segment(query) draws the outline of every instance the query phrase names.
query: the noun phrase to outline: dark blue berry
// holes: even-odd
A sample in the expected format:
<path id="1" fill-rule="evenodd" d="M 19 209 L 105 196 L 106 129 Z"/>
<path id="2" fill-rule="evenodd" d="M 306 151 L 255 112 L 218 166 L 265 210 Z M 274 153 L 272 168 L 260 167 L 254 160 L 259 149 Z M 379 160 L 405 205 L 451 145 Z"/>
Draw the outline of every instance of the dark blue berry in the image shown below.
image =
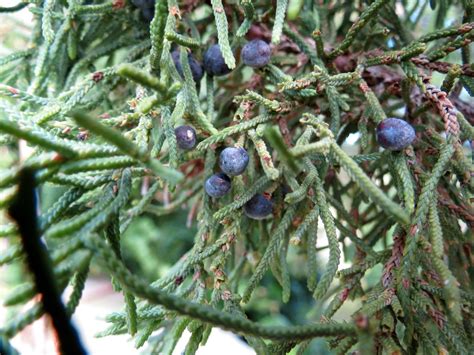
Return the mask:
<path id="1" fill-rule="evenodd" d="M 253 40 L 247 43 L 243 48 L 241 53 L 242 61 L 247 65 L 254 68 L 259 68 L 263 67 L 269 63 L 271 55 L 271 48 L 267 43 L 262 40 L 256 39 L 258 40 Z"/>
<path id="2" fill-rule="evenodd" d="M 189 150 L 195 147 L 197 139 L 196 138 L 196 132 L 193 127 L 186 125 L 176 127 L 175 132 L 178 147 L 184 150 Z"/>
<path id="3" fill-rule="evenodd" d="M 249 156 L 247 152 L 244 148 L 240 147 L 228 147 L 223 150 L 220 155 L 220 159 L 219 163 L 221 170 L 225 173 L 230 176 L 236 176 L 242 174 L 246 168 L 249 162 Z"/>
<path id="4" fill-rule="evenodd" d="M 226 64 L 221 52 L 219 45 L 215 44 L 207 49 L 208 50 L 204 53 L 203 60 L 203 65 L 205 70 L 209 75 L 214 76 L 220 76 L 228 74 L 231 70 Z"/>
<path id="5" fill-rule="evenodd" d="M 191 71 L 193 79 L 197 84 L 202 78 L 203 76 L 203 70 L 202 66 L 194 57 L 190 52 L 188 55 L 188 61 Z M 171 55 L 177 71 L 181 78 L 185 78 L 184 77 L 180 60 L 180 52 L 178 51 L 173 51 Z"/>
<path id="6" fill-rule="evenodd" d="M 244 206 L 244 211 L 246 215 L 250 218 L 258 220 L 264 219 L 272 213 L 273 207 L 273 202 L 262 194 L 257 194 L 251 198 Z"/>
<path id="7" fill-rule="evenodd" d="M 407 122 L 403 120 L 396 118 L 387 118 L 382 121 L 378 124 L 376 134 L 379 145 L 389 150 L 398 151 L 403 149 L 407 147 L 414 141 L 415 137 L 415 131 L 413 127 Z"/>
<path id="8" fill-rule="evenodd" d="M 223 196 L 228 193 L 231 187 L 231 182 L 230 178 L 226 175 L 222 173 L 218 173 L 213 175 L 206 180 L 205 185 L 205 190 L 208 195 L 215 198 L 219 198 Z"/>

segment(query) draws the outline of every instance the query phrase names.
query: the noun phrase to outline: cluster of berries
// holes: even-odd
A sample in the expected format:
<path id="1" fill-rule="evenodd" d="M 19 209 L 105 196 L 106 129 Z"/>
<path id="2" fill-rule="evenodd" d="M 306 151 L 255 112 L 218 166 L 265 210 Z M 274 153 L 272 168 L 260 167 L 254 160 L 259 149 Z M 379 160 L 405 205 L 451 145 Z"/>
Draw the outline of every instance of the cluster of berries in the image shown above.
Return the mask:
<path id="1" fill-rule="evenodd" d="M 214 198 L 220 198 L 227 194 L 231 188 L 231 177 L 241 175 L 245 170 L 249 162 L 249 157 L 247 151 L 241 147 L 227 147 L 221 153 L 219 159 L 219 165 L 222 173 L 217 173 L 208 178 L 205 183 L 205 190 L 208 195 Z M 202 78 L 205 71 L 210 76 L 220 76 L 228 74 L 231 71 L 225 63 L 222 53 L 218 44 L 215 44 L 207 49 L 203 57 L 203 65 L 200 64 L 190 52 L 188 55 L 188 61 L 193 79 L 197 84 Z M 271 56 L 271 48 L 267 43 L 261 40 L 254 40 L 247 43 L 242 50 L 242 60 L 244 64 L 254 68 L 259 68 L 268 64 Z M 263 219 L 272 213 L 273 208 L 273 204 L 271 200 L 262 194 L 256 194 L 253 198 L 246 203 L 244 207 L 244 211 L 247 216 L 254 219 Z M 196 132 L 192 127 L 185 125 L 176 128 L 175 131 L 178 147 L 184 150 L 188 150 L 194 148 L 196 144 Z M 177 71 L 180 76 L 184 77 L 180 59 L 180 55 L 179 51 L 173 51 L 171 55 Z"/>
<path id="2" fill-rule="evenodd" d="M 190 52 L 188 55 L 188 60 L 194 81 L 198 83 L 203 76 L 204 71 L 210 76 L 222 76 L 231 72 L 231 71 L 226 64 L 219 45 L 218 44 L 214 44 L 206 50 L 203 56 L 203 61 L 202 65 Z M 271 48 L 265 41 L 256 39 L 249 42 L 243 47 L 241 54 L 242 61 L 244 64 L 253 68 L 259 68 L 263 67 L 269 63 L 271 56 Z M 171 55 L 177 71 L 182 78 L 183 76 L 179 51 L 173 51 Z"/>
<path id="3" fill-rule="evenodd" d="M 226 147 L 221 153 L 219 159 L 219 165 L 223 173 L 217 173 L 208 178 L 205 183 L 205 189 L 208 195 L 215 198 L 219 198 L 224 196 L 230 191 L 231 185 L 231 180 L 228 176 L 237 176 L 242 174 L 245 170 L 249 161 L 249 157 L 247 152 L 244 148 L 238 147 Z"/>
<path id="4" fill-rule="evenodd" d="M 221 153 L 219 159 L 219 165 L 222 172 L 214 174 L 207 179 L 205 183 L 205 190 L 208 195 L 214 198 L 220 198 L 226 195 L 231 189 L 231 181 L 230 177 L 241 175 L 246 169 L 249 162 L 249 156 L 246 150 L 241 147 L 227 147 Z M 377 139 L 380 145 L 388 150 L 397 151 L 401 150 L 409 146 L 415 140 L 415 132 L 412 126 L 407 122 L 397 118 L 388 118 L 380 122 L 377 128 Z M 256 194 L 253 198 L 246 203 L 244 207 L 244 211 L 247 216 L 253 219 L 264 219 L 272 213 L 273 207 L 272 201 L 263 194 Z M 175 129 L 178 146 L 185 151 L 194 148 L 196 144 L 196 132 L 192 127 L 184 125 Z"/>
<path id="5" fill-rule="evenodd" d="M 219 198 L 227 194 L 231 188 L 231 180 L 228 176 L 234 176 L 241 175 L 245 170 L 249 162 L 249 157 L 247 151 L 241 147 L 226 147 L 221 153 L 219 159 L 219 165 L 223 173 L 217 173 L 208 178 L 205 183 L 205 190 L 208 195 L 215 198 Z M 273 209 L 273 204 L 271 200 L 262 194 L 257 194 L 244 205 L 244 211 L 247 216 L 255 220 L 263 219 L 270 215 Z"/>
<path id="6" fill-rule="evenodd" d="M 223 173 L 217 173 L 208 178 L 205 183 L 205 190 L 208 195 L 214 198 L 220 198 L 227 194 L 231 188 L 231 180 L 229 176 L 237 176 L 242 174 L 246 169 L 249 162 L 249 156 L 246 150 L 241 147 L 227 147 L 221 153 L 219 159 L 219 166 Z M 244 210 L 247 216 L 254 219 L 263 219 L 272 213 L 273 203 L 262 194 L 257 194 L 244 206 Z M 175 133 L 177 144 L 180 149 L 187 150 L 193 149 L 197 144 L 196 132 L 193 127 L 186 125 L 176 127 Z"/>

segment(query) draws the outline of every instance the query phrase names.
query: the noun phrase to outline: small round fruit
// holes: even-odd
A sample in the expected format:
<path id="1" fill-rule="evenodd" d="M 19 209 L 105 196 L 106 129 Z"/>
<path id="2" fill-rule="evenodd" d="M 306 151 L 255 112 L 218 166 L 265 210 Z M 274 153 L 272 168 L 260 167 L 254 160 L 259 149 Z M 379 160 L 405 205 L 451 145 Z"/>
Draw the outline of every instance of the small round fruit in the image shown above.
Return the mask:
<path id="1" fill-rule="evenodd" d="M 272 213 L 273 207 L 273 202 L 262 194 L 257 194 L 251 198 L 244 206 L 244 211 L 246 215 L 250 218 L 254 219 L 259 220 L 263 219 L 267 217 Z"/>
<path id="2" fill-rule="evenodd" d="M 242 174 L 245 170 L 249 162 L 249 156 L 247 152 L 244 148 L 240 147 L 227 147 L 221 152 L 220 157 L 219 164 L 222 171 L 226 174 L 230 176 L 236 176 Z"/>
<path id="3" fill-rule="evenodd" d="M 186 125 L 182 125 L 184 126 L 180 126 L 175 129 L 175 134 L 177 142 L 178 147 L 184 150 L 189 150 L 195 147 L 196 145 L 197 138 L 196 137 L 196 132 L 193 127 Z"/>
<path id="4" fill-rule="evenodd" d="M 393 151 L 399 151 L 409 146 L 413 142 L 416 137 L 414 128 L 407 122 L 403 120 L 396 118 L 387 118 L 380 122 L 377 127 L 376 134 L 379 145 L 386 149 Z"/>
<path id="5" fill-rule="evenodd" d="M 260 39 L 256 39 L 249 42 L 244 46 L 241 53 L 242 61 L 247 65 L 254 68 L 259 68 L 263 67 L 269 63 L 271 56 L 271 48 L 267 43 Z"/>
<path id="6" fill-rule="evenodd" d="M 188 61 L 191 71 L 194 82 L 198 83 L 202 78 L 203 76 L 203 70 L 202 66 L 194 57 L 190 52 L 188 55 Z M 184 79 L 184 76 L 180 60 L 180 52 L 176 50 L 171 53 L 171 55 L 177 71 L 180 76 Z"/>
<path id="7" fill-rule="evenodd" d="M 206 180 L 205 185 L 205 190 L 208 195 L 215 198 L 219 198 L 223 196 L 228 193 L 231 187 L 231 182 L 230 178 L 226 175 L 222 173 L 218 173 L 213 175 Z"/>
<path id="8" fill-rule="evenodd" d="M 207 49 L 208 50 L 204 53 L 203 60 L 203 64 L 204 68 L 208 75 L 215 76 L 220 76 L 228 74 L 231 70 L 226 64 L 221 52 L 219 45 L 215 44 Z"/>

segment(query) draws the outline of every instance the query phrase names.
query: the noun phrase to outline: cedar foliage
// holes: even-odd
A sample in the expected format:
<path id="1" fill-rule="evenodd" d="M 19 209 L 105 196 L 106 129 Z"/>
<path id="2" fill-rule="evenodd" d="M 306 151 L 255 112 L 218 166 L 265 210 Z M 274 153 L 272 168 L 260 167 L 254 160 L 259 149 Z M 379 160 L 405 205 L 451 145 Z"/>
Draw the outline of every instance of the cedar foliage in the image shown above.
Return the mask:
<path id="1" fill-rule="evenodd" d="M 26 172 L 35 170 L 34 181 L 38 191 L 49 185 L 63 186 L 62 195 L 35 220 L 11 219 L 0 226 L 0 237 L 8 240 L 10 247 L 0 255 L 0 265 L 21 263 L 35 255 L 18 238 L 23 223 L 35 223 L 49 254 L 44 266 L 53 268 L 58 290 L 73 287 L 64 309 L 71 315 L 78 305 L 91 265 L 111 275 L 115 290 L 124 294 L 124 311 L 109 315 L 106 335 L 130 333 L 138 348 L 148 343 L 148 351 L 171 353 L 186 327 L 192 333 L 185 354 L 192 354 L 205 343 L 213 326 L 241 333 L 258 354 L 304 352 L 314 338 L 323 337 L 334 354 L 359 350 L 361 354 L 465 354 L 473 351 L 472 237 L 473 217 L 472 153 L 461 144 L 474 139 L 473 106 L 466 98 L 474 92 L 474 73 L 469 46 L 474 37 L 474 2 L 467 0 L 407 1 L 403 0 L 319 1 L 292 0 L 262 1 L 156 1 L 154 17 L 149 27 L 129 0 L 24 0 L 13 8 L 0 8 L 1 13 L 18 11 L 26 6 L 36 16 L 29 45 L 0 59 L 0 141 L 17 162 L 0 172 L 0 209 L 34 192 Z M 167 274 L 152 282 L 130 270 L 124 259 L 121 237 L 133 222 L 143 216 L 165 216 L 185 207 L 198 226 L 192 246 Z M 294 298 L 294 278 L 302 279 L 317 311 L 310 313 L 303 324 L 272 326 L 246 318 L 252 297 L 270 301 L 263 289 L 277 279 L 283 304 Z M 252 157 L 245 175 L 233 178 L 231 196 L 212 201 L 203 190 L 204 180 L 218 169 L 216 159 L 222 146 L 243 145 Z M 386 117 L 402 117 L 416 128 L 417 138 L 413 145 L 400 152 L 382 151 L 373 136 L 376 125 Z M 223 78 L 207 77 L 195 84 L 186 58 L 189 50 L 200 60 L 205 49 L 217 41 L 232 72 Z M 240 47 L 254 37 L 273 43 L 271 64 L 253 71 L 239 62 Z M 2 347 L 13 354 L 7 340 L 43 315 L 45 309 L 39 301 L 1 325 Z M 275 206 L 272 218 L 254 222 L 243 215 L 242 206 L 257 193 L 271 194 Z M 173 127 L 186 123 L 197 128 L 200 142 L 196 149 L 186 153 L 177 148 Z M 31 300 L 39 288 L 27 279 L 2 300 L 11 307 Z M 343 322 L 332 319 L 348 300 L 357 300 L 355 312 Z M 185 79 L 178 75 L 169 52 L 178 48 Z M 19 140 L 25 140 L 34 152 L 19 163 Z M 343 144 L 352 133 L 357 133 L 356 154 L 349 154 Z M 378 267 L 382 270 L 376 283 L 368 285 L 365 274 Z M 326 263 L 321 255 L 327 248 L 330 256 Z M 340 267 L 343 259 L 352 266 Z"/>

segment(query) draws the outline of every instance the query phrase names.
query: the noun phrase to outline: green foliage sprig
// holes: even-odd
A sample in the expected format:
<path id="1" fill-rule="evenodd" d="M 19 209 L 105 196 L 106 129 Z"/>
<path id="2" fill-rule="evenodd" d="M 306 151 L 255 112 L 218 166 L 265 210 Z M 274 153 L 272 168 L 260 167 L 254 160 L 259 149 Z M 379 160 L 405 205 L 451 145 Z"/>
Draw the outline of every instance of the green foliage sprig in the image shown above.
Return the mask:
<path id="1" fill-rule="evenodd" d="M 95 269 L 111 276 L 114 289 L 124 295 L 124 309 L 107 317 L 108 327 L 99 336 L 130 334 L 138 348 L 147 345 L 149 353 L 172 353 L 186 328 L 192 333 L 184 352 L 191 355 L 206 343 L 213 326 L 240 333 L 257 353 L 348 353 L 358 349 L 361 354 L 469 353 L 473 346 L 472 231 L 474 226 L 472 149 L 474 72 L 470 63 L 474 26 L 473 1 L 300 1 L 197 1 L 156 0 L 151 23 L 131 1 L 23 1 L 11 8 L 0 7 L 2 19 L 17 11 L 30 11 L 34 19 L 25 45 L 4 44 L 11 51 L 0 59 L 0 140 L 5 157 L 0 163 L 0 208 L 7 209 L 27 190 L 37 189 L 40 196 L 38 215 L 28 216 L 45 242 L 50 266 L 37 266 L 56 280 L 58 294 L 70 285 L 73 291 L 61 309 L 64 323 L 76 310 L 90 274 Z M 207 178 L 219 171 L 219 153 L 227 146 L 244 147 L 249 154 L 249 164 L 243 175 L 232 177 L 230 193 L 219 199 L 210 198 L 203 189 Z M 1 216 L 0 235 L 9 245 L 0 255 L 0 265 L 22 264 L 32 258 L 24 233 L 28 221 Z M 400 117 L 415 127 L 416 141 L 400 151 L 382 150 L 376 138 L 377 126 L 388 117 Z M 52 308 L 44 298 L 0 326 L 0 349 L 11 349 L 8 340 Z M 217 42 L 230 74 L 196 80 L 194 59 L 202 63 L 206 47 Z M 255 38 L 271 42 L 271 61 L 262 68 L 250 68 L 239 60 L 242 45 Z M 23 276 L 22 283 L 1 300 L 10 307 L 23 304 L 45 290 Z M 261 221 L 249 218 L 245 206 L 258 193 L 272 201 L 272 213 Z M 174 128 L 189 124 L 197 130 L 197 146 L 192 150 L 181 150 Z M 262 325 L 277 314 L 287 325 Z M 28 184 L 24 182 L 24 172 L 34 172 Z M 46 202 L 55 190 L 54 203 Z"/>

